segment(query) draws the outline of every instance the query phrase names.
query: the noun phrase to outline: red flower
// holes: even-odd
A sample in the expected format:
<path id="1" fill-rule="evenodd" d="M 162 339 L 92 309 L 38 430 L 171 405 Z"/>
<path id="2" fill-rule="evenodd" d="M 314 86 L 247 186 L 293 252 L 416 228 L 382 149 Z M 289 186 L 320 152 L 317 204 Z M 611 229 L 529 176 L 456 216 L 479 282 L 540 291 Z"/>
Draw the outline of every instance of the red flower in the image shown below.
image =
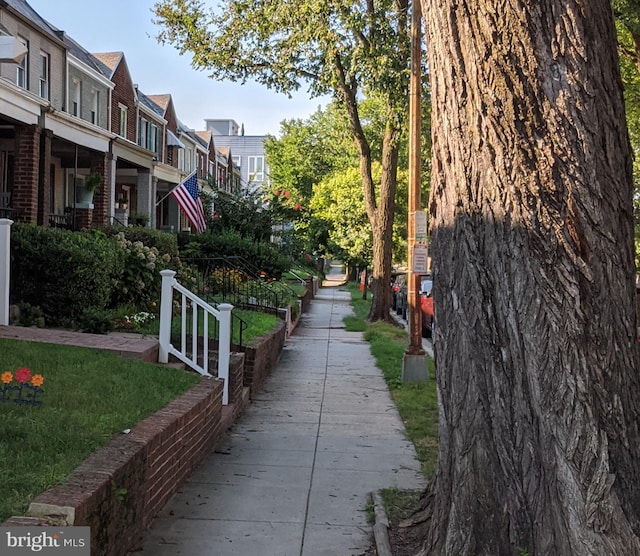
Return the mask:
<path id="1" fill-rule="evenodd" d="M 18 382 L 23 384 L 28 382 L 30 380 L 31 376 L 31 372 L 28 368 L 24 367 L 18 369 L 15 373 L 15 378 Z"/>
<path id="2" fill-rule="evenodd" d="M 298 203 L 297 202 L 294 206 L 294 210 L 299 211 L 301 209 L 301 205 Z"/>

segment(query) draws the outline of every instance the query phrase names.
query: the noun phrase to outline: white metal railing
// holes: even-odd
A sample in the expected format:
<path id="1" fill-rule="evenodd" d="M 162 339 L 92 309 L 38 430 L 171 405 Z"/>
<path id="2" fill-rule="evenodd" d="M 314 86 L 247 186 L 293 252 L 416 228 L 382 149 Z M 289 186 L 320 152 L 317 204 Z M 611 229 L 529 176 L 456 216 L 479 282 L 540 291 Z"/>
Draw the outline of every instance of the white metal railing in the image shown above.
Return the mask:
<path id="1" fill-rule="evenodd" d="M 219 321 L 218 355 L 218 378 L 224 379 L 223 402 L 224 406 L 228 404 L 228 391 L 231 333 L 231 312 L 233 305 L 226 303 L 219 304 L 217 309 L 212 306 L 178 283 L 175 277 L 176 272 L 169 270 L 161 270 L 162 282 L 160 312 L 159 353 L 158 359 L 160 363 L 167 363 L 169 355 L 172 355 L 204 376 L 212 376 L 208 371 L 209 345 L 209 320 L 208 315 L 212 315 Z M 173 307 L 173 294 L 174 290 L 181 294 L 180 314 L 181 318 L 181 344 L 179 350 L 171 344 L 171 338 Z M 203 338 L 202 366 L 198 362 L 198 317 L 201 310 L 203 315 L 202 334 Z M 188 302 L 192 309 L 192 337 L 190 353 L 187 344 L 187 324 Z"/>

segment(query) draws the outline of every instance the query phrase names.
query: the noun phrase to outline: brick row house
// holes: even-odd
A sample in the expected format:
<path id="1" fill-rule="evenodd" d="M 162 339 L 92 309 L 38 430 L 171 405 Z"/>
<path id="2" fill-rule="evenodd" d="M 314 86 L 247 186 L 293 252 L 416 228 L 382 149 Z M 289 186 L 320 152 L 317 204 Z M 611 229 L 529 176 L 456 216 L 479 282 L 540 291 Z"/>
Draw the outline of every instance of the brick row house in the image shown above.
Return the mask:
<path id="1" fill-rule="evenodd" d="M 195 169 L 202 189 L 238 192 L 239 173 L 228 147 L 216 147 L 214 135 L 209 131 L 195 132 L 180 123 L 170 94 L 151 95 L 142 93 L 132 77 L 123 52 L 89 53 L 66 33 L 43 19 L 23 0 L 0 0 L 0 38 L 12 41 L 28 53 L 21 59 L 0 58 L 0 216 L 39 225 L 75 228 L 116 224 L 128 225 L 133 216 L 142 217 L 145 225 L 169 231 L 185 229 L 189 225 L 168 193 Z"/>

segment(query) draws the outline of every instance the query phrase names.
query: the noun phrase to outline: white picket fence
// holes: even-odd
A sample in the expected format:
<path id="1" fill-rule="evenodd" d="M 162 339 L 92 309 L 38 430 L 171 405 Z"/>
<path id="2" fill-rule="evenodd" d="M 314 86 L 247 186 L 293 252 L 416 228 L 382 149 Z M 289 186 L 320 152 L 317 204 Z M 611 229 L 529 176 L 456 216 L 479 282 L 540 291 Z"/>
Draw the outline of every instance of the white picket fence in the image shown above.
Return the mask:
<path id="1" fill-rule="evenodd" d="M 175 277 L 176 272 L 169 270 L 160 271 L 162 278 L 160 313 L 159 352 L 159 363 L 168 363 L 169 354 L 173 356 L 204 376 L 212 376 L 208 371 L 209 355 L 209 315 L 215 316 L 219 323 L 218 354 L 218 366 L 217 377 L 224 380 L 223 401 L 224 406 L 228 404 L 228 388 L 231 334 L 231 311 L 234 305 L 223 303 L 215 308 L 178 283 Z M 181 294 L 181 300 L 179 304 L 181 329 L 179 350 L 171 344 L 171 335 L 174 303 L 174 290 Z M 191 347 L 187 341 L 187 316 L 191 308 Z M 198 336 L 202 336 L 202 354 L 199 353 Z M 199 334 L 199 317 L 202 313 L 202 334 Z M 200 358 L 202 365 L 198 362 Z"/>

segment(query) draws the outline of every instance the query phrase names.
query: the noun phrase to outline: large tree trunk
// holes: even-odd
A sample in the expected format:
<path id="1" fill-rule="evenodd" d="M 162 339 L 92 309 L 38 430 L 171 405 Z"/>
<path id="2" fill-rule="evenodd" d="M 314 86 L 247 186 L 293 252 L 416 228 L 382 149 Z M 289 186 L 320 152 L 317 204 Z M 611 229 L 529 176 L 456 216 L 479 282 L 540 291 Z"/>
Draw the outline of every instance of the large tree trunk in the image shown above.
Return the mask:
<path id="1" fill-rule="evenodd" d="M 422 539 L 424 555 L 515 555 L 524 549 L 531 555 L 640 555 L 640 442 L 638 427 L 640 391 L 635 306 L 631 168 L 610 0 L 470 1 L 422 0 L 427 29 L 433 110 L 433 165 L 430 203 L 436 320 L 435 344 L 440 412 L 439 470 L 423 498 L 423 513 L 414 517 Z"/>

